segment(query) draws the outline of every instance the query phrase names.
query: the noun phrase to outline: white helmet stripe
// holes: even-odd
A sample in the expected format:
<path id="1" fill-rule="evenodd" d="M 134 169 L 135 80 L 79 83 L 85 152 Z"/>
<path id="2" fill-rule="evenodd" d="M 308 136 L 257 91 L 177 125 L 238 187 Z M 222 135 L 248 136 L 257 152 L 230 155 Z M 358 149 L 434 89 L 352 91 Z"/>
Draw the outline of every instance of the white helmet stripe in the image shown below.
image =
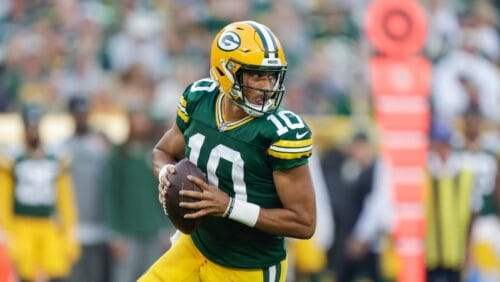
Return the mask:
<path id="1" fill-rule="evenodd" d="M 253 27 L 259 35 L 263 43 L 265 49 L 266 57 L 270 56 L 270 58 L 275 59 L 276 57 L 277 47 L 276 43 L 274 39 L 274 35 L 263 25 L 252 21 L 248 21 L 245 23 L 247 23 Z"/>

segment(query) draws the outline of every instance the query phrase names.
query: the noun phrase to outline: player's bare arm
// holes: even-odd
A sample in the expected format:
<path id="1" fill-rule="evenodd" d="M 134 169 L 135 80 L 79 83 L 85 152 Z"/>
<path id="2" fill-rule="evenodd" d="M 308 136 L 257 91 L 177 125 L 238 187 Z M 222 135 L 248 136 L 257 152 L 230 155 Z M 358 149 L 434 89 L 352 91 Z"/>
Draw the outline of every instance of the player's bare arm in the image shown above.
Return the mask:
<path id="1" fill-rule="evenodd" d="M 303 239 L 307 239 L 313 236 L 316 224 L 316 211 L 314 190 L 308 165 L 306 164 L 291 169 L 274 171 L 273 175 L 279 197 L 283 205 L 283 209 L 262 209 L 256 226 L 257 228 L 273 234 Z"/>
<path id="2" fill-rule="evenodd" d="M 184 148 L 185 144 L 183 135 L 178 126 L 174 123 L 170 129 L 166 132 L 155 146 L 152 153 L 152 161 L 154 174 L 158 176 L 160 170 L 167 164 L 175 164 L 179 160 L 183 158 L 184 154 Z"/>
<path id="3" fill-rule="evenodd" d="M 170 184 L 165 176 L 159 177 L 160 170 L 168 164 L 175 164 L 184 154 L 184 148 L 185 144 L 183 135 L 178 126 L 174 123 L 170 129 L 166 132 L 155 146 L 152 153 L 152 158 L 153 172 L 159 179 L 159 183 L 158 187 L 159 193 L 159 200 L 163 205 L 165 198 L 167 189 Z M 167 173 L 175 173 L 173 166 L 168 168 Z"/>
<path id="4" fill-rule="evenodd" d="M 303 165 L 298 167 L 286 170 L 274 171 L 274 179 L 279 196 L 284 208 L 274 209 L 267 209 L 261 208 L 255 228 L 275 235 L 305 239 L 310 238 L 314 234 L 316 223 L 316 212 L 314 191 L 308 165 Z M 222 216 L 225 212 L 229 203 L 230 199 L 227 194 L 215 187 L 207 184 L 194 176 L 189 179 L 202 188 L 203 192 L 185 191 L 181 191 L 182 195 L 189 196 L 201 200 L 199 202 L 187 203 L 180 203 L 181 207 L 197 210 L 195 213 L 187 214 L 185 218 L 195 218 L 207 215 L 218 216 Z"/>

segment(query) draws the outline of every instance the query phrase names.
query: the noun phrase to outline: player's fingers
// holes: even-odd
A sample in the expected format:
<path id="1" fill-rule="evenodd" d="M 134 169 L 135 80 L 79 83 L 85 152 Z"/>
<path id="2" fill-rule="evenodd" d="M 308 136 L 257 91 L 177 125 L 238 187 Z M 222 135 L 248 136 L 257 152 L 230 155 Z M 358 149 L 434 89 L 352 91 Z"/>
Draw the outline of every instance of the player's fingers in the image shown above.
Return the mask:
<path id="1" fill-rule="evenodd" d="M 195 184 L 203 190 L 209 190 L 209 184 L 205 182 L 201 179 L 192 175 L 189 175 L 187 176 L 188 180 L 189 180 Z"/>
<path id="2" fill-rule="evenodd" d="M 171 182 L 170 181 L 170 176 L 172 175 L 167 169 L 167 173 L 165 173 L 165 174 L 161 180 L 161 184 L 162 183 L 165 185 L 170 186 Z"/>
<path id="3" fill-rule="evenodd" d="M 167 173 L 170 174 L 174 174 L 176 173 L 175 168 L 175 166 L 168 166 L 167 169 Z"/>
<path id="4" fill-rule="evenodd" d="M 158 187 L 158 194 L 163 197 L 165 197 L 167 193 L 167 189 L 164 186 L 160 185 Z"/>
<path id="5" fill-rule="evenodd" d="M 198 210 L 192 213 L 188 213 L 184 215 L 184 218 L 188 219 L 192 219 L 199 218 L 205 216 L 206 216 L 212 213 L 212 209 L 200 209 L 202 210 Z"/>
<path id="6" fill-rule="evenodd" d="M 213 201 L 207 200 L 201 200 L 203 201 L 193 202 L 180 202 L 179 205 L 182 208 L 190 209 L 194 211 L 191 213 L 196 213 L 195 217 L 199 217 L 207 215 L 211 215 L 220 216 L 222 215 L 224 211 L 222 211 L 215 205 Z M 192 217 L 187 217 L 190 218 Z"/>
<path id="7" fill-rule="evenodd" d="M 165 176 L 159 183 L 159 185 L 163 185 L 167 186 L 167 188 L 171 185 L 170 180 L 169 182 Z"/>
<path id="8" fill-rule="evenodd" d="M 166 192 L 160 192 L 158 195 L 160 201 L 163 205 L 165 203 L 167 195 Z"/>
<path id="9" fill-rule="evenodd" d="M 163 209 L 164 213 L 164 214 L 168 216 L 168 212 L 166 208 L 166 205 L 164 204 L 162 204 Z"/>
<path id="10" fill-rule="evenodd" d="M 180 202 L 179 205 L 180 207 L 185 208 L 197 210 L 205 208 L 209 206 L 209 202 L 205 200 L 200 200 L 202 201 L 190 202 Z"/>
<path id="11" fill-rule="evenodd" d="M 166 173 L 163 174 L 161 178 L 160 176 L 160 182 L 163 183 L 168 183 L 168 185 L 170 185 L 169 178 L 170 175 L 175 174 L 175 166 L 173 165 L 169 165 L 167 168 Z"/>
<path id="12" fill-rule="evenodd" d="M 188 197 L 201 200 L 204 199 L 206 199 L 205 194 L 202 192 L 186 190 L 181 190 L 180 192 L 179 190 L 179 195 Z"/>

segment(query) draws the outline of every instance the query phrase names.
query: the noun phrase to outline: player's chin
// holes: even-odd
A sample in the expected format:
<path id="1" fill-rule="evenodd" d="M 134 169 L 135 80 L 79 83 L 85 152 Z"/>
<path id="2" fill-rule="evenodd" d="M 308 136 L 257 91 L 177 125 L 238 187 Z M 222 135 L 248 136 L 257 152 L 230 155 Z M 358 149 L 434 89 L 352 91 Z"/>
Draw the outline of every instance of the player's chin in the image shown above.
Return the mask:
<path id="1" fill-rule="evenodd" d="M 258 98 L 253 101 L 251 101 L 251 105 L 252 104 L 256 106 L 263 106 L 265 104 L 265 100 L 262 98 Z"/>

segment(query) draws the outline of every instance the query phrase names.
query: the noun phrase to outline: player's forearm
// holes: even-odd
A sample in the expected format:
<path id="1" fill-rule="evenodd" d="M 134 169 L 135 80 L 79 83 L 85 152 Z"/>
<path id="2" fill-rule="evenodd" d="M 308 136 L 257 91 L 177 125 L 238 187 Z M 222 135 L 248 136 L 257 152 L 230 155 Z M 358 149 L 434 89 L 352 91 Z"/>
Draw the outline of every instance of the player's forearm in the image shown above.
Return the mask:
<path id="1" fill-rule="evenodd" d="M 312 237 L 315 231 L 316 219 L 314 214 L 300 214 L 297 212 L 286 209 L 265 209 L 261 208 L 260 213 L 255 228 L 268 233 L 276 235 L 301 239 L 307 239 Z"/>
<path id="2" fill-rule="evenodd" d="M 158 148 L 154 148 L 152 154 L 152 160 L 153 170 L 155 175 L 158 176 L 160 169 L 167 164 L 174 164 L 178 161 L 175 158 L 164 151 Z"/>
<path id="3" fill-rule="evenodd" d="M 167 164 L 174 164 L 184 156 L 184 137 L 177 126 L 174 124 L 164 135 L 155 146 L 152 153 L 152 157 L 153 173 L 157 176 L 162 168 Z"/>

